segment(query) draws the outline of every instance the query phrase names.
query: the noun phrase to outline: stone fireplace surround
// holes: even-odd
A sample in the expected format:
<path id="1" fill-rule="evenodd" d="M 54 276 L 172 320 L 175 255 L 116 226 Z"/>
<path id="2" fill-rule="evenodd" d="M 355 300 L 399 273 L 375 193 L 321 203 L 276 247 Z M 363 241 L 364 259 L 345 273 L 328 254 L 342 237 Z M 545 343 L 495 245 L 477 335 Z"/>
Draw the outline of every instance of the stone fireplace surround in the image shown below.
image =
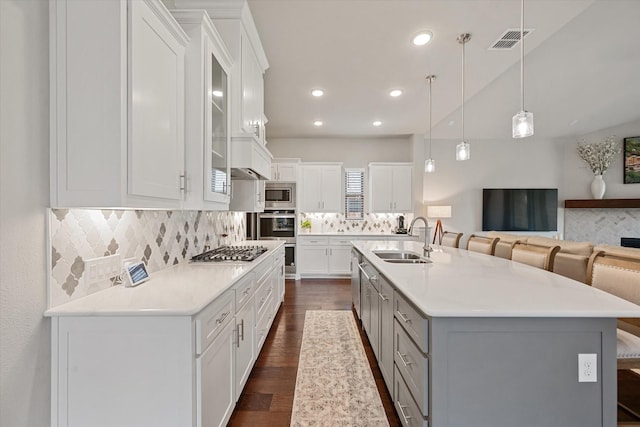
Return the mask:
<path id="1" fill-rule="evenodd" d="M 621 245 L 621 238 L 640 238 L 640 199 L 604 199 L 602 200 L 566 200 L 564 214 L 564 239 L 578 241 L 588 241 L 598 244 Z"/>

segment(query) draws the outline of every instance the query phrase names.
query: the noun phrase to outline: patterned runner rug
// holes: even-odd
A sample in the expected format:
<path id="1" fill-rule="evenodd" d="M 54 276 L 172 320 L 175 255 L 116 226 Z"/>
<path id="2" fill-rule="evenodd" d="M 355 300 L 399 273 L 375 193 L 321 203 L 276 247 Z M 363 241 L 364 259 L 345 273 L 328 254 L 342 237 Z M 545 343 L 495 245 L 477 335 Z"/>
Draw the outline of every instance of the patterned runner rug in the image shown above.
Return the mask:
<path id="1" fill-rule="evenodd" d="M 387 418 L 351 311 L 318 310 L 306 312 L 294 398 L 291 422 L 291 426 L 349 426 L 358 427 L 389 426 Z"/>

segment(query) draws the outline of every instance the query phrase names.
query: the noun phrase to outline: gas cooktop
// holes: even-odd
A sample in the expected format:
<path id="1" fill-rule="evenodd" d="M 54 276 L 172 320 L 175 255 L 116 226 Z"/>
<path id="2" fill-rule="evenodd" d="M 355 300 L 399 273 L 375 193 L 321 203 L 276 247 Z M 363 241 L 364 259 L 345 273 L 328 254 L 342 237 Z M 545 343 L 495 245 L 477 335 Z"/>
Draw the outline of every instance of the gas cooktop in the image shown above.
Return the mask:
<path id="1" fill-rule="evenodd" d="M 263 246 L 223 246 L 218 248 L 201 253 L 192 257 L 190 261 L 197 262 L 212 262 L 235 261 L 244 261 L 249 262 L 254 260 L 269 249 Z"/>

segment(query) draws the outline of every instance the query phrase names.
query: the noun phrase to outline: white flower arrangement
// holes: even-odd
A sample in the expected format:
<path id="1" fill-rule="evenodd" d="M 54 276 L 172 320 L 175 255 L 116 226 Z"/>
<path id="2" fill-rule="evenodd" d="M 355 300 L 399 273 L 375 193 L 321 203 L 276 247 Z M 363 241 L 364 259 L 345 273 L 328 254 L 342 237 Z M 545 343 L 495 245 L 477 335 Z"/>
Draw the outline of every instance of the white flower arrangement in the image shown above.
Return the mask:
<path id="1" fill-rule="evenodd" d="M 612 160 L 615 156 L 621 152 L 618 142 L 614 140 L 614 136 L 610 136 L 605 141 L 593 143 L 579 143 L 577 149 L 579 156 L 584 160 L 595 175 L 601 175 L 605 173 L 609 167 Z"/>

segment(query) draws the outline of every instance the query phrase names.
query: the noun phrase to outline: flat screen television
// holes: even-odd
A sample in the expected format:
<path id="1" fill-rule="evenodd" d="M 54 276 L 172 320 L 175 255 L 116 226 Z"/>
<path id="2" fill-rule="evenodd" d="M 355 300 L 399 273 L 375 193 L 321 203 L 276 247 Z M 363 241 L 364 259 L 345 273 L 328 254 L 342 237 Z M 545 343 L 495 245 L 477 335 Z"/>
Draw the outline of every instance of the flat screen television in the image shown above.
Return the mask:
<path id="1" fill-rule="evenodd" d="M 557 231 L 558 189 L 483 189 L 482 231 Z"/>

